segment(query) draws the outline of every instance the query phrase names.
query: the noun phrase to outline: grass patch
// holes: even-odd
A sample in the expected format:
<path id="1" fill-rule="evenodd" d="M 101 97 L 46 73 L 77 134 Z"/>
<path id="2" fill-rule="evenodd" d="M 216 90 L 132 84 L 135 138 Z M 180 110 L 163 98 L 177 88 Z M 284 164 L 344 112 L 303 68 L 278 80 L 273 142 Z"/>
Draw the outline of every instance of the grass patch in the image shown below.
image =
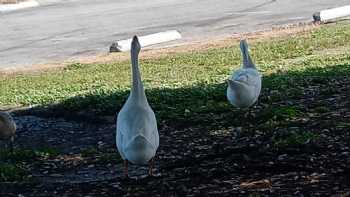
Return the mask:
<path id="1" fill-rule="evenodd" d="M 295 133 L 290 133 L 284 136 L 274 136 L 272 139 L 272 141 L 275 147 L 279 149 L 289 147 L 299 147 L 317 139 L 318 139 L 318 135 L 315 134 L 311 132 L 305 131 L 301 132 Z"/>
<path id="2" fill-rule="evenodd" d="M 197 118 L 201 115 L 231 110 L 232 108 L 226 101 L 225 91 L 226 87 L 225 81 L 234 69 L 238 68 L 241 63 L 241 58 L 238 43 L 234 41 L 230 47 L 210 49 L 206 51 L 172 55 L 160 58 L 141 61 L 142 75 L 149 101 L 159 120 L 185 121 Z M 113 64 L 86 65 L 80 64 L 74 64 L 61 71 L 55 71 L 37 74 L 25 74 L 13 76 L 3 75 L 0 80 L 0 105 L 54 105 L 58 108 L 69 111 L 89 111 L 93 114 L 114 115 L 121 107 L 129 94 L 130 84 L 130 62 L 121 62 Z M 294 87 L 303 87 L 315 81 L 323 81 L 332 78 L 339 78 L 350 74 L 350 53 L 347 49 L 327 56 L 322 54 L 322 50 L 343 47 L 350 47 L 350 23 L 341 23 L 336 25 L 324 26 L 302 36 L 290 36 L 286 38 L 279 38 L 251 43 L 251 51 L 254 59 L 259 68 L 263 73 L 263 91 L 274 89 L 280 93 L 274 95 L 273 101 L 283 100 L 300 95 L 302 90 Z M 275 112 L 283 118 L 296 115 L 296 111 L 288 111 Z"/>
<path id="3" fill-rule="evenodd" d="M 119 163 L 123 160 L 122 159 L 118 153 L 105 153 L 100 156 L 99 157 L 99 161 L 103 163 L 109 163 L 107 162 L 114 163 Z"/>
<path id="4" fill-rule="evenodd" d="M 34 150 L 32 149 L 14 149 L 12 153 L 10 150 L 4 149 L 0 150 L 0 161 L 24 162 L 29 161 L 42 157 L 54 157 L 58 155 L 59 154 L 58 150 L 57 150 L 53 148 L 42 148 Z"/>
<path id="5" fill-rule="evenodd" d="M 110 153 L 104 153 L 99 151 L 94 147 L 90 147 L 85 149 L 80 152 L 81 156 L 86 158 L 90 157 L 94 157 L 98 159 L 99 162 L 104 163 L 118 163 L 122 161 L 121 156 L 117 153 L 116 152 Z"/>
<path id="6" fill-rule="evenodd" d="M 272 119 L 277 121 L 288 120 L 292 119 L 296 117 L 301 114 L 300 110 L 297 108 L 293 106 L 271 106 L 265 110 L 261 116 L 263 119 L 267 120 Z"/>
<path id="7" fill-rule="evenodd" d="M 54 148 L 47 147 L 43 147 L 41 148 L 40 148 L 36 150 L 35 149 L 35 153 L 37 156 L 44 157 L 55 157 L 59 155 L 59 150 L 58 150 Z"/>
<path id="8" fill-rule="evenodd" d="M 28 172 L 19 165 L 4 163 L 0 163 L 0 182 L 5 182 L 22 181 L 27 179 Z"/>
<path id="9" fill-rule="evenodd" d="M 97 155 L 99 153 L 97 149 L 93 147 L 92 147 L 90 148 L 89 148 L 82 150 L 80 154 L 81 154 L 82 157 L 91 157 Z"/>
<path id="10" fill-rule="evenodd" d="M 14 149 L 13 152 L 7 149 L 0 150 L 0 182 L 5 182 L 24 181 L 29 180 L 28 176 L 31 173 L 26 169 L 24 167 L 26 162 L 32 162 L 38 159 L 57 156 L 59 153 L 57 149 L 51 148 L 47 148 L 35 149 L 37 150 L 29 149 Z"/>
<path id="11" fill-rule="evenodd" d="M 350 122 L 338 122 L 336 126 L 336 127 L 341 128 L 346 128 L 350 129 Z"/>
<path id="12" fill-rule="evenodd" d="M 11 160 L 9 161 L 19 162 L 32 160 L 36 158 L 37 156 L 33 150 L 28 150 L 14 149 L 14 151 L 12 152 L 8 150 L 4 149 L 6 150 L 0 150 L 0 160 L 2 161 L 6 161 Z"/>
<path id="13" fill-rule="evenodd" d="M 330 111 L 330 109 L 328 107 L 324 106 L 317 106 L 319 107 L 315 107 L 314 110 L 315 112 L 320 113 L 325 113 Z"/>

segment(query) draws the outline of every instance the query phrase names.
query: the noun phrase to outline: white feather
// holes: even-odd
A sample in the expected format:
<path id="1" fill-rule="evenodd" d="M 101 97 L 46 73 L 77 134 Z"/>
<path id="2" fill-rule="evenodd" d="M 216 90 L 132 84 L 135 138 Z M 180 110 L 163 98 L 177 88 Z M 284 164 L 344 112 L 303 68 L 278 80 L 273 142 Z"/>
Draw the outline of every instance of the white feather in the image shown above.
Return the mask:
<path id="1" fill-rule="evenodd" d="M 138 54 L 141 48 L 136 35 L 133 39 L 131 46 L 132 72 L 132 82 L 133 84 L 131 92 L 126 102 L 117 116 L 117 129 L 116 142 L 118 150 L 122 158 L 136 164 L 145 164 L 155 156 L 159 143 L 159 137 L 156 118 L 154 113 L 148 103 L 144 90 L 138 66 Z"/>
<path id="2" fill-rule="evenodd" d="M 243 64 L 241 68 L 233 72 L 232 76 L 228 79 L 227 98 L 230 103 L 236 107 L 241 108 L 246 108 L 251 106 L 257 101 L 260 94 L 261 88 L 261 75 L 256 68 L 250 57 L 247 44 L 245 40 L 241 40 L 240 46 L 243 58 Z"/>

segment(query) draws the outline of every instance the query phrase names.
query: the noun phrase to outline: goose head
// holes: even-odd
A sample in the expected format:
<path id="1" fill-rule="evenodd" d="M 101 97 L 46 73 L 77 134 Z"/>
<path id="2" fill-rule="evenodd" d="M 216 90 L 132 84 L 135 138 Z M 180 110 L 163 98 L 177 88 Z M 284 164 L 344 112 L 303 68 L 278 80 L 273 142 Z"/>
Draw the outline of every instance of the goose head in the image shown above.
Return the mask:
<path id="1" fill-rule="evenodd" d="M 132 40 L 131 47 L 132 55 L 133 53 L 138 55 L 141 49 L 141 45 L 140 44 L 137 36 L 135 35 Z"/>

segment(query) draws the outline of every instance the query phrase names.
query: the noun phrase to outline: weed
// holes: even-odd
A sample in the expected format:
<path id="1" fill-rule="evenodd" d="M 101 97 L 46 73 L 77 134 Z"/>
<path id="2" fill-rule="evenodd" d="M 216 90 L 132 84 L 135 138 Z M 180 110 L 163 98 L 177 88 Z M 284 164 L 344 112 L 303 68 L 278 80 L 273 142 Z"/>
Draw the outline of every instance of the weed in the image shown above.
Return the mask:
<path id="1" fill-rule="evenodd" d="M 276 137 L 275 135 L 272 139 L 272 141 L 274 145 L 276 148 L 295 147 L 307 144 L 307 143 L 317 139 L 318 137 L 319 136 L 311 132 L 306 131 L 302 131 L 304 132 L 290 133 L 286 136 L 282 136 Z"/>
<path id="2" fill-rule="evenodd" d="M 267 121 L 271 120 L 276 121 L 281 121 L 293 119 L 301 114 L 301 111 L 297 108 L 293 106 L 270 106 L 262 112 L 259 116 L 260 120 L 263 121 Z"/>
<path id="3" fill-rule="evenodd" d="M 27 176 L 28 172 L 18 165 L 5 163 L 0 163 L 0 182 L 6 182 L 21 181 L 25 180 Z"/>
<path id="4" fill-rule="evenodd" d="M 58 155 L 59 154 L 58 150 L 57 150 L 53 148 L 44 148 L 33 150 L 35 149 L 19 149 L 15 148 L 12 153 L 11 151 L 6 149 L 0 150 L 0 161 L 6 161 L 19 162 L 23 162 L 30 161 L 36 159 L 40 157 L 53 157 Z"/>
<path id="5" fill-rule="evenodd" d="M 122 160 L 119 154 L 117 153 L 105 153 L 99 156 L 99 161 L 103 163 L 120 163 Z"/>
<path id="6" fill-rule="evenodd" d="M 96 148 L 92 147 L 85 149 L 81 151 L 82 158 L 83 157 L 89 157 L 94 156 L 98 154 L 98 150 Z"/>

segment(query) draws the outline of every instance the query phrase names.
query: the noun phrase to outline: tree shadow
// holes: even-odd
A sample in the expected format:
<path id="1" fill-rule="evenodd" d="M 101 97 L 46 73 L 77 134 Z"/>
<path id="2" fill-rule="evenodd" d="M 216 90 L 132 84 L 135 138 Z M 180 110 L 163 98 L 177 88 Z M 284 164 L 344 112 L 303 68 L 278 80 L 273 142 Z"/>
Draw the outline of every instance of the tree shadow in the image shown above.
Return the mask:
<path id="1" fill-rule="evenodd" d="M 156 114 L 158 121 L 165 121 L 183 125 L 198 123 L 198 124 L 223 118 L 228 121 L 239 121 L 240 117 L 244 116 L 247 111 L 236 109 L 227 102 L 226 95 L 226 90 L 227 84 L 225 82 L 213 84 L 200 83 L 187 87 L 173 89 L 169 88 L 158 88 L 146 89 L 146 94 L 149 102 Z M 333 87 L 344 79 L 349 78 L 350 70 L 350 63 L 337 65 L 330 65 L 323 68 L 307 68 L 301 71 L 290 71 L 271 74 L 263 77 L 263 88 L 258 103 L 250 109 L 259 110 L 262 108 L 267 108 L 273 103 L 280 103 L 280 105 L 290 105 L 288 101 L 300 98 L 310 97 L 313 95 L 305 95 L 306 89 L 311 86 L 321 88 L 317 91 L 326 94 L 338 93 L 341 89 Z M 129 95 L 129 91 L 118 91 L 110 92 L 98 91 L 98 94 L 90 94 L 82 95 L 67 99 L 55 105 L 40 106 L 15 113 L 28 114 L 33 114 L 41 116 L 57 117 L 94 122 L 106 121 L 106 117 L 115 117 L 108 120 L 115 121 L 116 114 L 121 108 Z M 348 90 L 350 84 L 344 84 L 344 88 Z"/>

